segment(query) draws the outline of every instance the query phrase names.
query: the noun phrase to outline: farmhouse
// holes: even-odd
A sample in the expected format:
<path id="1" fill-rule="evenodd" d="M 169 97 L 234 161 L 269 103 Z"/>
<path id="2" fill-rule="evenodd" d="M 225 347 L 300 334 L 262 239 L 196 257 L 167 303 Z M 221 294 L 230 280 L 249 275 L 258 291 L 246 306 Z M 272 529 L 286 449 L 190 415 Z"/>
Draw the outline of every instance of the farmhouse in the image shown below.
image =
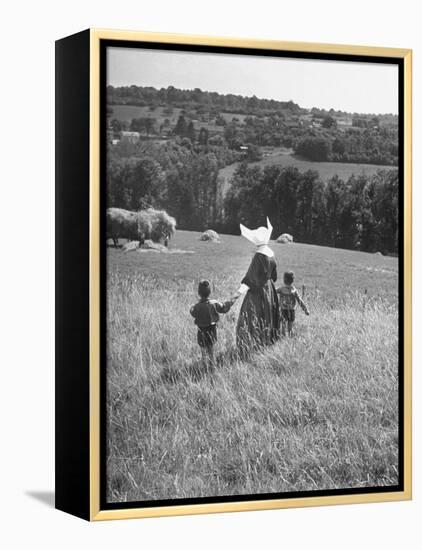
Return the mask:
<path id="1" fill-rule="evenodd" d="M 121 134 L 121 141 L 124 142 L 136 143 L 138 142 L 140 137 L 140 133 L 135 131 L 122 131 Z"/>

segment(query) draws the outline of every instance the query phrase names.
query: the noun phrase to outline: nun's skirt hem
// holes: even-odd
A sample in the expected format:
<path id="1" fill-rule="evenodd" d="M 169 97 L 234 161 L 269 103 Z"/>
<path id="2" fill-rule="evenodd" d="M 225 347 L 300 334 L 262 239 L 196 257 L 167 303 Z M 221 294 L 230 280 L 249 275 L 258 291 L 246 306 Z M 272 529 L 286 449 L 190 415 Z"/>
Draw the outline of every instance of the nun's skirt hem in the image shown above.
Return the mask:
<path id="1" fill-rule="evenodd" d="M 238 320 L 236 332 L 236 341 L 238 350 L 241 354 L 245 354 L 251 351 L 260 349 L 266 346 L 273 344 L 280 336 L 280 318 L 278 298 L 273 281 L 269 280 L 263 287 L 256 289 L 250 289 L 246 294 L 242 304 Z"/>

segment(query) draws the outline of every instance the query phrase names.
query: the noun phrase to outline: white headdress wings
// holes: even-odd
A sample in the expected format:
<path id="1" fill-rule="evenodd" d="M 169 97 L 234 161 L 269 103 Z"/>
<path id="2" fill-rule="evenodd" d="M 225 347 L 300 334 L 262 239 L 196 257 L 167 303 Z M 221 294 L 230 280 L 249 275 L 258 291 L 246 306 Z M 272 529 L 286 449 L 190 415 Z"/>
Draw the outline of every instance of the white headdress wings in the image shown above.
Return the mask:
<path id="1" fill-rule="evenodd" d="M 251 230 L 241 224 L 240 225 L 241 234 L 248 240 L 257 246 L 262 246 L 267 245 L 270 240 L 273 228 L 267 216 L 267 227 L 262 226 L 254 230 Z"/>

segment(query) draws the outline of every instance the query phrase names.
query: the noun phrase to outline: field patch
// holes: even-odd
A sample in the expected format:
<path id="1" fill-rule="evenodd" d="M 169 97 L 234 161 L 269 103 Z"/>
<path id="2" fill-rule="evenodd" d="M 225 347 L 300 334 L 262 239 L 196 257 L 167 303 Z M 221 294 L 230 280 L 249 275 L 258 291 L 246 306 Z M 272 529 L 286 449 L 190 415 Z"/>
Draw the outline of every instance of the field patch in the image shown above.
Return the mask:
<path id="1" fill-rule="evenodd" d="M 319 172 L 322 181 L 326 181 L 336 175 L 345 181 L 352 175 L 359 176 L 361 175 L 370 176 L 374 174 L 379 170 L 390 170 L 396 167 L 389 166 L 366 164 L 329 162 L 316 162 L 307 160 L 291 154 L 280 153 L 270 155 L 257 162 L 248 163 L 249 166 L 261 166 L 263 170 L 267 166 L 275 165 L 283 167 L 292 166 L 296 167 L 299 171 L 304 172 L 308 170 L 315 170 Z M 228 184 L 234 173 L 239 163 L 235 163 L 220 169 L 219 174 Z"/>
<path id="2" fill-rule="evenodd" d="M 192 255 L 126 253 L 111 247 L 107 249 L 108 280 L 107 285 L 107 498 L 111 502 L 232 495 L 395 485 L 398 479 L 398 363 L 397 258 L 302 244 L 283 245 L 271 244 L 276 254 L 280 278 L 285 269 L 295 270 L 299 292 L 304 284 L 311 316 L 298 312 L 295 338 L 283 340 L 243 362 L 234 354 L 234 333 L 240 302 L 220 320 L 217 367 L 206 373 L 199 361 L 199 350 L 189 307 L 195 303 L 198 279 L 210 278 L 214 297 L 226 299 L 235 291 L 251 259 L 254 248 L 239 236 L 221 235 L 221 244 L 199 241 L 200 233 L 177 231 L 169 250 L 187 250 Z"/>
<path id="3" fill-rule="evenodd" d="M 323 294 L 326 300 L 340 300 L 346 293 L 367 292 L 368 297 L 377 297 L 396 302 L 398 295 L 398 262 L 396 258 L 362 252 L 297 243 L 285 245 L 272 242 L 271 246 L 276 255 L 279 277 L 280 279 L 284 270 L 293 270 L 296 274 L 296 285 L 300 290 L 304 285 L 307 292 L 317 292 Z M 208 278 L 218 287 L 218 281 L 223 279 L 225 283 L 223 288 L 219 287 L 224 294 L 229 294 L 235 291 L 248 266 L 254 250 L 253 246 L 240 236 L 220 235 L 221 243 L 199 241 L 201 232 L 177 231 L 175 237 L 170 241 L 169 252 L 177 250 L 194 253 L 194 258 L 168 254 L 150 254 L 124 253 L 120 249 L 108 248 L 108 263 L 110 273 L 119 273 L 124 276 L 135 277 L 145 276 L 153 277 L 162 282 L 173 281 L 182 286 L 190 285 L 192 289 L 192 299 L 195 299 L 194 285 L 199 279 Z"/>
<path id="4" fill-rule="evenodd" d="M 113 112 L 110 117 L 121 121 L 131 122 L 132 119 L 147 117 L 156 119 L 157 124 L 161 124 L 167 118 L 172 124 L 176 124 L 178 118 L 181 110 L 180 108 L 174 108 L 171 114 L 164 113 L 165 107 L 160 106 L 153 110 L 150 110 L 149 106 L 123 105 L 109 105 Z"/>

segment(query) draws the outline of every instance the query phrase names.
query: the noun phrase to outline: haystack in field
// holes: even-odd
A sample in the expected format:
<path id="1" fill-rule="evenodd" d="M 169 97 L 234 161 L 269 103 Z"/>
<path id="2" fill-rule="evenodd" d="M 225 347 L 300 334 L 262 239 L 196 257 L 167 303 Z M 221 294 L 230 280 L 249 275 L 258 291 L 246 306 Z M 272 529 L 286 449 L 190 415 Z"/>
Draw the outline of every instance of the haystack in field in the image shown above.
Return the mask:
<path id="1" fill-rule="evenodd" d="M 122 246 L 122 251 L 125 252 L 130 252 L 138 249 L 140 244 L 140 242 L 138 241 L 129 241 Z"/>
<path id="2" fill-rule="evenodd" d="M 107 228 L 107 238 L 111 238 L 116 248 L 119 244 L 118 239 L 127 239 L 130 241 L 137 241 L 141 243 L 148 239 L 158 243 L 162 241 L 167 242 L 175 232 L 176 226 L 176 220 L 164 210 L 158 210 L 151 208 L 137 212 L 134 212 L 119 208 L 107 208 L 106 214 Z"/>
<path id="3" fill-rule="evenodd" d="M 151 223 L 148 220 L 140 229 L 138 222 L 138 214 L 124 209 L 111 207 L 106 210 L 106 229 L 107 239 L 111 238 L 117 248 L 119 239 L 137 240 L 139 241 L 152 231 Z"/>
<path id="4" fill-rule="evenodd" d="M 220 238 L 217 232 L 209 229 L 202 233 L 200 237 L 200 241 L 213 242 L 220 242 Z"/>
<path id="5" fill-rule="evenodd" d="M 293 243 L 293 236 L 287 233 L 284 233 L 278 237 L 276 241 L 278 243 L 285 244 L 289 244 Z"/>
<path id="6" fill-rule="evenodd" d="M 162 244 L 160 243 L 155 242 L 150 239 L 148 239 L 139 247 L 139 251 L 144 251 L 149 250 L 162 253 L 168 253 L 168 248 Z"/>
<path id="7" fill-rule="evenodd" d="M 150 231 L 145 233 L 147 239 L 151 240 L 157 243 L 170 239 L 175 232 L 176 226 L 176 220 L 164 210 L 158 210 L 151 208 L 145 210 L 141 210 L 138 214 L 138 226 L 140 233 L 145 228 L 150 227 Z"/>

